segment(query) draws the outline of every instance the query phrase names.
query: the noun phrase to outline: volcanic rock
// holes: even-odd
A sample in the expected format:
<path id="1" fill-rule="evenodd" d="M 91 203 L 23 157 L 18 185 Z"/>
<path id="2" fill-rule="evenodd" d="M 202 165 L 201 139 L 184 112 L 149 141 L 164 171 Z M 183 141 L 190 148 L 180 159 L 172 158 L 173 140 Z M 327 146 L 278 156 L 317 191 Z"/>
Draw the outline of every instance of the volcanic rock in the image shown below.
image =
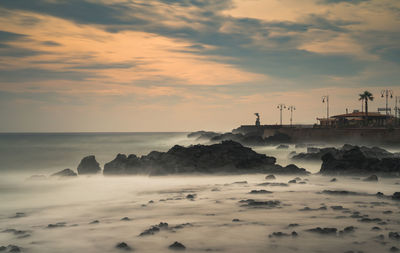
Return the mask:
<path id="1" fill-rule="evenodd" d="M 185 250 L 186 248 L 184 245 L 176 241 L 168 247 L 169 249 L 174 250 Z"/>
<path id="2" fill-rule="evenodd" d="M 104 165 L 104 175 L 141 174 L 161 175 L 164 174 L 189 173 L 263 173 L 290 174 L 309 174 L 306 170 L 298 167 L 292 164 L 285 167 L 275 164 L 276 160 L 274 157 L 269 157 L 263 154 L 258 154 L 250 148 L 242 146 L 241 144 L 233 141 L 223 141 L 222 143 L 210 145 L 197 145 L 186 147 L 176 145 L 167 152 L 162 152 L 152 151 L 147 155 L 139 158 L 135 155 L 128 155 L 118 154 L 114 160 Z"/>
<path id="3" fill-rule="evenodd" d="M 66 169 L 65 169 L 56 173 L 52 174 L 51 176 L 62 177 L 75 177 L 78 175 L 75 172 L 68 168 Z"/>
<path id="4" fill-rule="evenodd" d="M 95 174 L 100 172 L 101 170 L 101 169 L 98 162 L 96 160 L 94 155 L 91 155 L 83 158 L 78 166 L 77 170 L 79 175 L 84 174 Z"/>
<path id="5" fill-rule="evenodd" d="M 118 249 L 127 251 L 131 251 L 131 247 L 127 244 L 124 242 L 120 242 L 122 243 L 118 243 L 115 247 Z"/>
<path id="6" fill-rule="evenodd" d="M 375 173 L 373 174 L 400 176 L 400 158 L 392 157 L 387 157 L 381 153 L 373 153 L 373 149 L 362 147 L 352 146 L 344 148 L 337 154 L 328 153 L 322 156 L 322 162 L 320 173 L 326 175 L 345 175 Z"/>

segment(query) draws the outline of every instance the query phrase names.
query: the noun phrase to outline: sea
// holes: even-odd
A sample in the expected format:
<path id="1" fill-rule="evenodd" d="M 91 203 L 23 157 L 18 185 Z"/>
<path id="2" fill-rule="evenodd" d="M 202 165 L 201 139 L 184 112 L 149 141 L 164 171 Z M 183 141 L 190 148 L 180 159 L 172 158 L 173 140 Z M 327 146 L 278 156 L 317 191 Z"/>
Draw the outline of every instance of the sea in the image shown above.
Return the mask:
<path id="1" fill-rule="evenodd" d="M 114 159 L 118 153 L 144 155 L 152 151 L 166 151 L 175 145 L 208 144 L 207 141 L 188 138 L 186 133 L 0 133 L 0 252 L 62 253 L 73 252 L 172 252 L 169 246 L 177 242 L 185 246 L 185 252 L 386 252 L 400 247 L 394 233 L 400 233 L 400 203 L 389 198 L 393 193 L 400 191 L 400 178 L 379 178 L 378 182 L 365 182 L 362 177 L 331 177 L 319 175 L 320 162 L 300 162 L 290 160 L 290 152 L 305 152 L 307 148 L 290 145 L 289 149 L 279 149 L 275 146 L 252 147 L 255 151 L 276 157 L 278 164 L 285 165 L 292 163 L 305 168 L 313 174 L 297 178 L 297 184 L 288 184 L 297 175 L 275 175 L 276 179 L 268 182 L 263 174 L 227 175 L 112 176 L 107 178 L 101 174 L 92 176 L 80 176 L 70 179 L 55 178 L 50 175 L 68 167 L 75 171 L 81 159 L 88 155 L 94 155 L 101 166 Z M 347 191 L 349 194 L 327 195 L 325 190 L 336 192 Z M 323 234 L 317 227 L 330 229 L 334 233 Z M 376 192 L 381 192 L 389 197 L 377 198 Z M 251 194 L 251 190 L 266 190 L 260 194 Z M 259 205 L 248 205 L 252 201 L 258 201 Z M 400 151 L 389 147 L 384 147 L 393 152 Z"/>

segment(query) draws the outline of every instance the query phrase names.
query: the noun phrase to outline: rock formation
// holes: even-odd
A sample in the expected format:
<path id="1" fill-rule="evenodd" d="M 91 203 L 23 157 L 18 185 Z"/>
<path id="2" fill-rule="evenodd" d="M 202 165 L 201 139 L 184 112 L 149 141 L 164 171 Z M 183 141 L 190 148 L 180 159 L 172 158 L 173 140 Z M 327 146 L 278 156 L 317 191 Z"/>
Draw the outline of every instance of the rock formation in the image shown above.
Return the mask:
<path id="1" fill-rule="evenodd" d="M 98 162 L 96 160 L 94 155 L 91 155 L 83 158 L 78 166 L 77 170 L 79 175 L 84 174 L 95 174 L 100 172 L 101 170 L 101 169 Z"/>
<path id="2" fill-rule="evenodd" d="M 289 165 L 285 167 L 275 164 L 276 160 L 274 157 L 270 157 L 263 154 L 258 154 L 250 148 L 242 146 L 241 144 L 233 141 L 223 141 L 222 143 L 210 145 L 197 145 L 186 147 L 176 145 L 166 152 L 161 152 L 153 151 L 146 155 L 139 158 L 135 155 L 128 155 L 118 154 L 114 160 L 104 165 L 104 175 L 110 175 L 133 174 L 145 174 L 156 175 L 182 173 L 264 173 L 287 174 L 309 174 L 306 170 L 293 165 Z"/>

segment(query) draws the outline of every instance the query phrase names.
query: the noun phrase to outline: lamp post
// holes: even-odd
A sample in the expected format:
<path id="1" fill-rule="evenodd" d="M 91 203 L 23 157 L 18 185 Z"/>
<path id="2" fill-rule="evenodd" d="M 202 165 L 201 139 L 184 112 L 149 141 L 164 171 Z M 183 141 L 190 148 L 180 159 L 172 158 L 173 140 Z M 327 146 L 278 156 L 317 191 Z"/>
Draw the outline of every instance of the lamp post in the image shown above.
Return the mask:
<path id="1" fill-rule="evenodd" d="M 286 105 L 284 104 L 280 104 L 276 107 L 280 110 L 280 126 L 282 126 L 282 110 L 286 108 Z"/>
<path id="2" fill-rule="evenodd" d="M 295 110 L 296 110 L 295 106 L 292 106 L 292 105 L 288 107 L 288 109 L 290 112 L 290 127 L 292 127 L 293 112 Z"/>
<path id="3" fill-rule="evenodd" d="M 386 89 L 381 91 L 381 95 L 382 99 L 384 97 L 386 97 L 386 107 L 385 109 L 386 113 L 386 117 L 388 117 L 388 102 L 389 96 L 392 100 L 393 96 L 393 91 L 390 89 Z"/>
<path id="4" fill-rule="evenodd" d="M 400 98 L 399 96 L 395 96 L 395 115 L 396 125 L 399 125 L 400 121 L 399 123 L 399 116 L 400 118 L 399 112 L 400 114 L 400 108 L 398 106 L 398 102 L 400 102 Z"/>
<path id="5" fill-rule="evenodd" d="M 324 95 L 326 96 L 322 96 L 322 103 L 326 103 L 327 105 L 327 123 L 328 127 L 330 123 L 329 122 L 329 95 Z"/>

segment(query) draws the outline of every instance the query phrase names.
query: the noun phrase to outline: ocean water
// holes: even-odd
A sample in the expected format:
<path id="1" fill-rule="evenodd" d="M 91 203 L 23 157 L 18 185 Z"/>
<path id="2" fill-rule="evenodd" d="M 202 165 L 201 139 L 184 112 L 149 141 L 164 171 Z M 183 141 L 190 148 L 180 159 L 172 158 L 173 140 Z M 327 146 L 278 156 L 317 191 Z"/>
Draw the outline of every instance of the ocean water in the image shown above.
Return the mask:
<path id="1" fill-rule="evenodd" d="M 301 177 L 302 184 L 288 184 L 284 186 L 262 186 L 258 184 L 268 182 L 263 174 L 240 175 L 142 176 L 105 177 L 101 175 L 64 179 L 49 178 L 48 175 L 65 168 L 75 169 L 82 157 L 93 154 L 101 165 L 113 159 L 119 153 L 144 155 L 153 150 L 166 151 L 175 144 L 184 145 L 197 144 L 196 140 L 186 138 L 186 133 L 69 133 L 63 134 L 0 134 L 0 246 L 16 245 L 24 252 L 44 253 L 61 252 L 126 252 L 115 247 L 120 242 L 126 242 L 134 252 L 170 252 L 168 246 L 177 241 L 186 246 L 186 252 L 371 252 L 389 252 L 392 247 L 400 248 L 400 241 L 389 237 L 389 232 L 400 232 L 400 203 L 389 198 L 376 198 L 375 193 L 379 191 L 388 196 L 400 190 L 400 178 L 380 178 L 378 182 L 366 182 L 356 177 L 337 177 L 337 182 L 331 182 L 332 178 L 315 174 Z M 258 152 L 277 157 L 278 163 L 282 165 L 293 163 L 287 156 L 291 151 L 304 152 L 305 148 L 297 149 L 292 144 L 288 150 L 278 150 L 274 147 L 253 147 Z M 169 227 L 141 237 L 140 233 L 161 222 L 167 222 Z M 320 162 L 295 162 L 300 166 L 314 173 L 319 171 Z M 307 231 L 317 227 L 338 229 L 336 234 L 324 235 Z M 248 199 L 263 201 L 275 201 L 273 205 L 248 206 L 242 201 Z M 346 195 L 331 195 L 323 193 L 324 190 L 345 190 L 357 193 Z M 295 177 L 290 175 L 283 176 L 277 175 L 273 182 L 286 183 Z M 46 175 L 46 180 L 27 180 L 32 175 Z M 268 190 L 267 194 L 250 194 L 250 190 Z M 354 229 L 346 233 L 338 233 L 351 225 Z M 195 198 L 186 198 L 191 193 Z M 279 237 L 273 232 L 282 232 Z M 298 235 L 292 236 L 294 230 Z"/>
<path id="2" fill-rule="evenodd" d="M 174 145 L 188 145 L 194 141 L 186 138 L 187 133 L 21 133 L 2 133 L 0 136 L 0 173 L 26 173 L 24 172 L 39 173 L 44 172 L 48 173 L 67 168 L 76 169 L 80 161 L 85 156 L 95 154 L 97 161 L 101 164 L 110 161 L 119 153 L 143 155 L 155 150 L 162 151 L 166 151 Z"/>

